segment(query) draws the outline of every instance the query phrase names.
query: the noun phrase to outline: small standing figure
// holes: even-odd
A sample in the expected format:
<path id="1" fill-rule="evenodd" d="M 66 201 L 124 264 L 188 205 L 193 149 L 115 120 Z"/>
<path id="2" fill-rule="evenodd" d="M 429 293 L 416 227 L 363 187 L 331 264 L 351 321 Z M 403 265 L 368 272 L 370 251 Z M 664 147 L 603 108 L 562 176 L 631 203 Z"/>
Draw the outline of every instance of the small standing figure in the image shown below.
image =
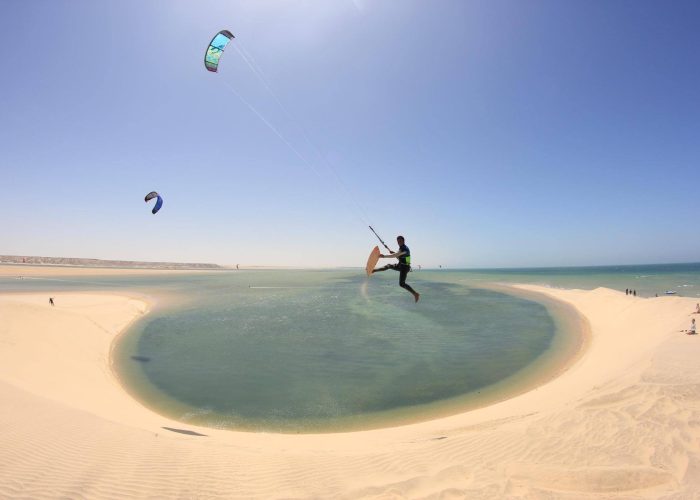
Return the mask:
<path id="1" fill-rule="evenodd" d="M 636 295 L 636 290 L 633 290 L 633 296 L 635 296 L 636 298 L 637 293 Z"/>
<path id="2" fill-rule="evenodd" d="M 629 289 L 626 289 L 625 292 L 626 295 L 629 295 Z"/>
<path id="3" fill-rule="evenodd" d="M 51 296 L 49 299 L 49 304 L 52 306 L 56 305 L 54 303 L 54 301 L 52 297 Z"/>

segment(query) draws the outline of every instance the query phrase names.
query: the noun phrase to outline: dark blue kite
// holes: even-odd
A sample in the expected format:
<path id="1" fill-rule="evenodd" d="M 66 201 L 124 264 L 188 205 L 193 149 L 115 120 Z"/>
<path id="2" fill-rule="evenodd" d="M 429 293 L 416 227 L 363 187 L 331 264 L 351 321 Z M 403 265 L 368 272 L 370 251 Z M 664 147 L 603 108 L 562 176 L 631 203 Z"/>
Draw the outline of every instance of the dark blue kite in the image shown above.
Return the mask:
<path id="1" fill-rule="evenodd" d="M 163 204 L 163 200 L 162 198 L 157 192 L 153 191 L 154 192 L 151 192 L 145 196 L 145 202 L 147 202 L 154 198 L 158 198 L 153 209 L 152 210 L 152 214 L 156 214 L 159 211 Z"/>

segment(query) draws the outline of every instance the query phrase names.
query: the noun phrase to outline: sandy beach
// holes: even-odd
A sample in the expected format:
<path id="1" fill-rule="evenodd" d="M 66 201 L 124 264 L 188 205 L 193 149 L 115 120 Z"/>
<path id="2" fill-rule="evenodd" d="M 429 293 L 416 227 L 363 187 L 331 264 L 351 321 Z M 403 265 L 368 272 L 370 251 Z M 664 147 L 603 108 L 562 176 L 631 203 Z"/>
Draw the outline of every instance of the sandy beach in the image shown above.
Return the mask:
<path id="1" fill-rule="evenodd" d="M 117 335 L 148 312 L 150 305 L 142 298 L 113 293 L 57 293 L 55 307 L 49 306 L 47 294 L 0 294 L 0 436 L 0 498 L 309 498 L 581 498 L 696 497 L 700 495 L 700 337 L 679 333 L 689 325 L 696 299 L 679 297 L 639 298 L 608 289 L 566 290 L 521 284 L 520 288 L 574 306 L 588 326 L 587 340 L 575 362 L 564 373 L 532 390 L 494 405 L 442 419 L 387 429 L 335 434 L 297 435 L 233 432 L 191 426 L 162 417 L 143 407 L 123 390 L 110 367 L 110 349 Z"/>
<path id="2" fill-rule="evenodd" d="M 183 269 L 179 270 L 167 269 L 114 268 L 100 267 L 49 266 L 25 265 L 12 265 L 0 264 L 0 277 L 11 277 L 19 279 L 52 278 L 56 279 L 73 276 L 122 276 L 149 275 L 196 274 L 231 271 L 231 269 Z"/>

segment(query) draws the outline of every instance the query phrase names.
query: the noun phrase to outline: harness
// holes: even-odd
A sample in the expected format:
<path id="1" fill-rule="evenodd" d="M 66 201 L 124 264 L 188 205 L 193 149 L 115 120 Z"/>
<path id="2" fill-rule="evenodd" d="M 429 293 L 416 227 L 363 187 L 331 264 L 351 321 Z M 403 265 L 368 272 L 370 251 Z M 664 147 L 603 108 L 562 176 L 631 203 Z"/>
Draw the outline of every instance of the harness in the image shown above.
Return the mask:
<path id="1" fill-rule="evenodd" d="M 399 257 L 399 263 L 400 265 L 404 265 L 410 267 L 411 263 L 411 259 L 410 250 L 407 246 L 406 248 L 408 249 L 408 253 Z M 401 249 L 398 250 L 401 251 Z"/>

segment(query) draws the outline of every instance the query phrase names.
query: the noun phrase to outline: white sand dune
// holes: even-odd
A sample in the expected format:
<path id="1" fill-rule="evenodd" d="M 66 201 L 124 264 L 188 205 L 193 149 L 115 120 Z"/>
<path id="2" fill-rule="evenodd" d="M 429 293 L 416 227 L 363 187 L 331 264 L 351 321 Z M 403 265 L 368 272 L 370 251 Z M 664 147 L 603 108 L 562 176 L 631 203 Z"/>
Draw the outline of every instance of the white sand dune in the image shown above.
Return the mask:
<path id="1" fill-rule="evenodd" d="M 183 424 L 157 415 L 133 400 L 119 385 L 110 368 L 109 352 L 114 336 L 149 309 L 141 299 L 114 294 L 57 294 L 56 307 L 49 306 L 46 294 L 0 294 L 0 498 L 503 498 L 630 498 L 649 497 L 700 498 L 700 337 L 678 333 L 688 325 L 695 300 L 677 297 L 643 299 L 606 289 L 587 291 L 521 287 L 572 304 L 591 325 L 586 350 L 568 370 L 542 386 L 501 403 L 451 417 L 406 426 L 362 432 L 315 435 L 284 435 L 222 431 Z"/>

